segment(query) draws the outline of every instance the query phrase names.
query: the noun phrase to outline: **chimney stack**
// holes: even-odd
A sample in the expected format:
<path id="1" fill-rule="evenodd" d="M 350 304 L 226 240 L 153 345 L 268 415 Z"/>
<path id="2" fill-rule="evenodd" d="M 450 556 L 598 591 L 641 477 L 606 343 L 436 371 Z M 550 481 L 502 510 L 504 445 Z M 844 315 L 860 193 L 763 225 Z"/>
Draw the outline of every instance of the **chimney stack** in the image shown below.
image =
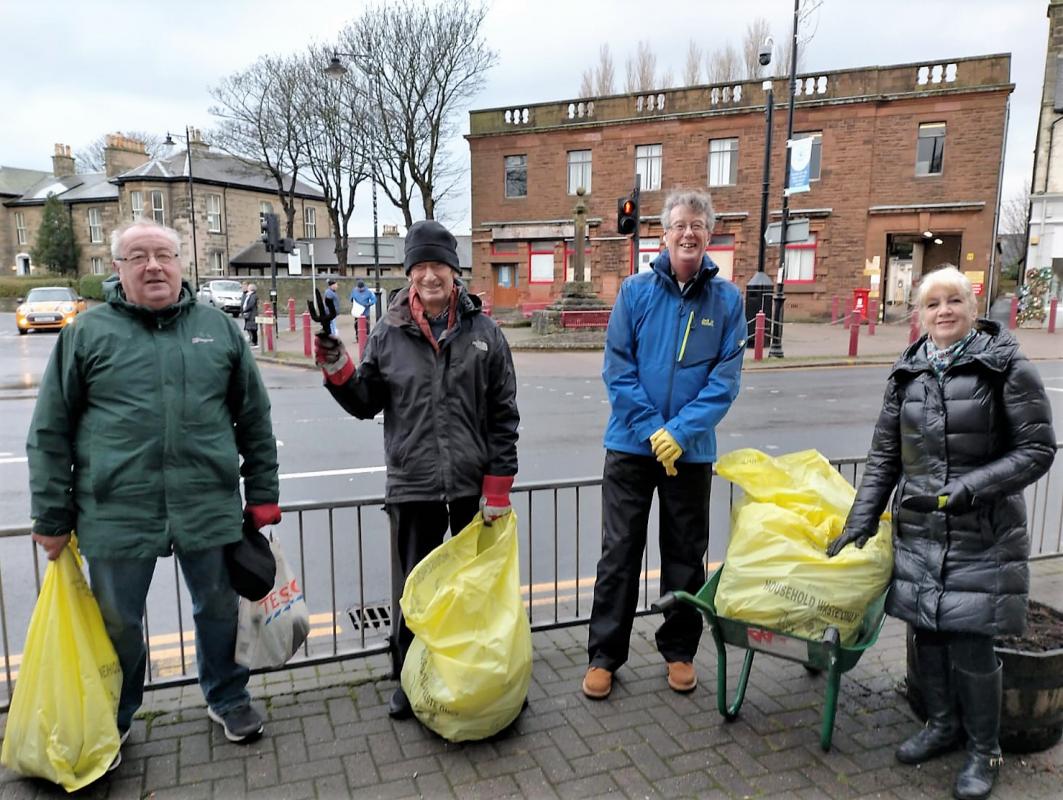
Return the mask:
<path id="1" fill-rule="evenodd" d="M 66 177 L 76 174 L 75 161 L 71 154 L 71 148 L 67 145 L 56 143 L 54 146 L 54 153 L 52 158 L 53 166 L 53 174 L 57 177 Z"/>
<path id="2" fill-rule="evenodd" d="M 104 157 L 106 177 L 113 177 L 133 169 L 145 163 L 149 160 L 144 142 L 119 134 L 107 134 L 105 141 Z"/>

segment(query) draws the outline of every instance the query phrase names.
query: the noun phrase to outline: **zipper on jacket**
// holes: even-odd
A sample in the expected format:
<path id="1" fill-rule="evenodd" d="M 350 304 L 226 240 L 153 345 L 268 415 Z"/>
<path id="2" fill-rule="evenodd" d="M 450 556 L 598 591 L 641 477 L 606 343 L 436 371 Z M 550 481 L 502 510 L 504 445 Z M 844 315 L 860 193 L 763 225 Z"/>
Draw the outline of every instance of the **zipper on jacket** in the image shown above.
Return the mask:
<path id="1" fill-rule="evenodd" d="M 682 362 L 684 356 L 687 343 L 691 329 L 694 316 L 694 312 L 692 309 L 688 318 L 686 329 L 680 348 L 677 360 L 677 362 Z"/>
<path id="2" fill-rule="evenodd" d="M 675 335 L 673 341 L 677 342 L 676 347 L 677 356 L 673 361 L 669 377 L 667 397 L 667 409 L 670 417 L 671 416 L 672 400 L 672 394 L 674 383 L 675 369 L 680 357 L 678 342 L 681 322 L 684 310 L 682 297 L 680 297 L 680 303 L 679 312 L 677 318 L 677 326 Z"/>

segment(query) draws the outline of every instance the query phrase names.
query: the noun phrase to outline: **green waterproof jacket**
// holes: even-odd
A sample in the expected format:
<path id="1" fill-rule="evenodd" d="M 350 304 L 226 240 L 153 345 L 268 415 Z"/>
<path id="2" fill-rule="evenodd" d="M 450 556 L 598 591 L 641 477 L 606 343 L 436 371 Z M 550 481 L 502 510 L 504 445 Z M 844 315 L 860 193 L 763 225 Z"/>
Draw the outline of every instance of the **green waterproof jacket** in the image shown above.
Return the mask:
<path id="1" fill-rule="evenodd" d="M 271 423 L 269 399 L 250 350 L 240 331 L 222 311 L 198 304 L 186 283 L 176 304 L 157 312 L 129 303 L 116 280 L 105 283 L 107 303 L 90 309 L 61 332 L 41 382 L 27 442 L 33 531 L 57 536 L 76 530 L 82 552 L 90 558 L 152 557 L 222 545 L 241 538 L 240 475 L 248 504 L 278 502 L 277 450 Z"/>

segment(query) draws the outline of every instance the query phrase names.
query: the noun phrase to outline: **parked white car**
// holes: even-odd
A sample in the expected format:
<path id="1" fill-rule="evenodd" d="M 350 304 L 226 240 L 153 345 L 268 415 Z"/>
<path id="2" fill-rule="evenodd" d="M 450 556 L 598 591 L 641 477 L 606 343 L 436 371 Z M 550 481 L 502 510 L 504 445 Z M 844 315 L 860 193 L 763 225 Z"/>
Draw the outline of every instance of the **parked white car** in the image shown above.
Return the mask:
<path id="1" fill-rule="evenodd" d="M 240 282 L 232 280 L 211 280 L 204 283 L 200 288 L 197 294 L 197 302 L 211 305 L 235 316 L 239 316 L 241 309 L 243 296 Z"/>

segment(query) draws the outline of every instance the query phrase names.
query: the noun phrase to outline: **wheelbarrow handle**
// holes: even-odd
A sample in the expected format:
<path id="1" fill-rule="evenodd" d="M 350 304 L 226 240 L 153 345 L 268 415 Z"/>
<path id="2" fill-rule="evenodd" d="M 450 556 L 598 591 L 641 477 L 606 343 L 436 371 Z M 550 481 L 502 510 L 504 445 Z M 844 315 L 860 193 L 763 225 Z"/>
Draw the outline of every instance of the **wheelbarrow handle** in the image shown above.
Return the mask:
<path id="1" fill-rule="evenodd" d="M 665 594 L 657 601 L 651 605 L 651 609 L 658 613 L 662 613 L 673 607 L 679 602 L 683 602 L 693 606 L 704 612 L 714 613 L 710 605 L 695 595 L 681 590 L 676 590 Z"/>

